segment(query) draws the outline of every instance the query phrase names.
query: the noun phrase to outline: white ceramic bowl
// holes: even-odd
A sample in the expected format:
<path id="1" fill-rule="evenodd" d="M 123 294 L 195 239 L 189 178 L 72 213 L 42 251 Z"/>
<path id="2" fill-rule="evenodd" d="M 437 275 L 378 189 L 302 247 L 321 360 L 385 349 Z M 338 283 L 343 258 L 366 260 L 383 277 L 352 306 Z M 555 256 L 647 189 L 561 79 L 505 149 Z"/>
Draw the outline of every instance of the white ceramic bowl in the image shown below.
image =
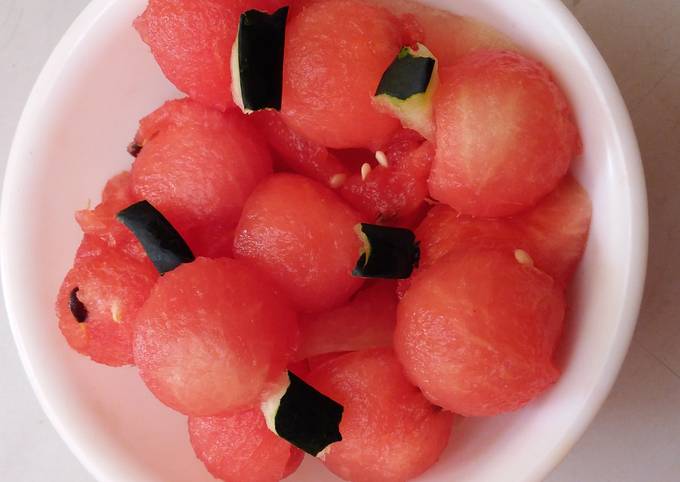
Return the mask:
<path id="1" fill-rule="evenodd" d="M 194 456 L 187 438 L 185 419 L 157 402 L 138 379 L 134 368 L 113 369 L 97 365 L 71 351 L 58 331 L 52 307 L 59 284 L 69 266 L 80 236 L 72 211 L 85 206 L 89 198 L 96 201 L 106 178 L 130 165 L 125 148 L 136 130 L 136 120 L 175 93 L 130 25 L 145 6 L 145 0 L 94 0 L 71 27 L 47 63 L 29 99 L 17 131 L 7 168 L 2 204 L 1 234 L 2 276 L 9 319 L 24 367 L 45 412 L 70 448 L 94 476 L 101 481 L 199 482 L 213 480 Z M 574 171 L 592 197 L 594 212 L 590 241 L 572 292 L 567 334 L 560 357 L 565 371 L 559 383 L 543 397 L 517 413 L 490 419 L 464 420 L 455 428 L 452 442 L 439 463 L 420 480 L 429 481 L 499 482 L 541 480 L 566 454 L 599 409 L 615 379 L 627 349 L 637 317 L 645 273 L 647 240 L 646 195 L 637 144 L 624 103 L 607 67 L 582 28 L 558 0 L 430 0 L 432 4 L 481 19 L 509 34 L 551 67 L 572 101 L 586 148 Z M 308 459 L 292 480 L 315 482 L 334 479 L 314 461 Z"/>

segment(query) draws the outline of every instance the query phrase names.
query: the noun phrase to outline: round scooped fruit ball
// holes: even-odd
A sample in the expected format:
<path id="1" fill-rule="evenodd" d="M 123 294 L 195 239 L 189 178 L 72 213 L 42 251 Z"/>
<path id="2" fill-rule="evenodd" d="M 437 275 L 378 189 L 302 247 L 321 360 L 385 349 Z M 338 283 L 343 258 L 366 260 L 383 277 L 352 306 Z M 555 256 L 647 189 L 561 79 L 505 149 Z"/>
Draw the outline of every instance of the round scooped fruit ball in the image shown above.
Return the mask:
<path id="1" fill-rule="evenodd" d="M 454 416 L 431 404 L 414 385 L 407 380 L 403 373 L 403 369 L 391 350 L 379 349 L 351 353 L 330 359 L 319 366 L 308 375 L 307 381 L 318 390 L 343 405 L 344 410 L 340 428 L 342 441 L 332 444 L 323 460 L 326 466 L 339 477 L 356 482 L 395 482 L 409 480 L 424 472 L 436 462 L 449 441 Z"/>
<path id="2" fill-rule="evenodd" d="M 296 344 L 298 333 L 296 314 L 259 272 L 246 263 L 226 258 L 215 259 L 199 258 L 192 263 L 185 264 L 166 274 L 159 280 L 137 316 L 134 337 L 134 355 L 141 377 L 152 392 L 166 405 L 188 415 L 207 416 L 227 414 L 258 404 L 260 394 L 268 382 L 282 373 Z"/>
<path id="3" fill-rule="evenodd" d="M 580 149 L 580 140 L 567 99 L 546 69 L 539 63 L 516 53 L 504 51 L 482 51 L 466 56 L 453 66 L 440 70 L 441 83 L 435 99 L 436 141 L 437 149 L 429 181 L 430 194 L 436 199 L 449 205 L 463 214 L 485 217 L 498 217 L 516 214 L 530 207 L 554 189 L 568 170 L 571 162 Z"/>
<path id="4" fill-rule="evenodd" d="M 232 45 L 235 41 L 240 15 L 243 11 L 254 8 L 272 11 L 286 4 L 281 0 L 149 0 L 147 8 L 141 16 L 136 19 L 134 26 L 145 43 L 149 45 L 156 60 L 166 76 L 178 89 L 198 101 L 221 110 L 232 107 L 230 60 Z"/>
<path id="5" fill-rule="evenodd" d="M 138 197 L 145 199 L 155 206 L 185 238 L 196 255 L 212 254 L 206 242 L 217 237 L 220 231 L 227 237 L 237 222 L 246 199 L 258 183 L 272 172 L 272 162 L 268 151 L 249 122 L 237 112 L 222 113 L 187 99 L 169 102 L 140 122 L 140 127 L 135 142 L 142 147 L 132 167 L 133 188 Z"/>
<path id="6" fill-rule="evenodd" d="M 235 233 L 234 252 L 235 257 L 248 260 L 275 281 L 299 310 L 306 312 L 318 312 L 335 307 L 347 301 L 362 284 L 362 280 L 351 275 L 357 260 L 362 244 L 353 228 L 360 222 L 359 216 L 330 189 L 310 179 L 295 174 L 275 174 L 259 185 L 247 201 Z"/>
<path id="7" fill-rule="evenodd" d="M 306 5 L 290 21 L 286 31 L 283 86 L 282 113 L 286 122 L 296 130 L 318 144 L 333 148 L 363 147 L 375 150 L 388 141 L 392 133 L 399 128 L 399 122 L 390 116 L 380 112 L 373 105 L 372 98 L 383 74 L 401 48 L 401 32 L 399 22 L 386 9 L 358 0 L 323 0 Z"/>
<path id="8" fill-rule="evenodd" d="M 132 347 L 134 319 L 158 278 L 158 274 L 149 261 L 136 259 L 119 249 L 111 247 L 95 235 L 86 235 L 81 243 L 74 264 L 62 283 L 56 302 L 56 310 L 60 329 L 70 346 L 80 353 L 97 362 L 112 366 L 128 365 L 133 363 Z"/>
<path id="9" fill-rule="evenodd" d="M 213 476 L 226 482 L 278 482 L 296 471 L 302 461 L 304 454 L 268 429 L 263 415 L 259 408 L 257 408 L 222 417 L 189 417 L 188 426 L 191 444 L 197 456 Z"/>
<path id="10" fill-rule="evenodd" d="M 437 405 L 465 416 L 490 416 L 519 409 L 540 394 L 557 380 L 559 372 L 552 362 L 552 355 L 561 332 L 565 309 L 565 302 L 561 287 L 548 276 L 534 267 L 520 252 L 478 249 L 452 253 L 414 277 L 398 307 L 395 337 L 395 350 L 410 380 L 420 387 L 427 398 Z"/>

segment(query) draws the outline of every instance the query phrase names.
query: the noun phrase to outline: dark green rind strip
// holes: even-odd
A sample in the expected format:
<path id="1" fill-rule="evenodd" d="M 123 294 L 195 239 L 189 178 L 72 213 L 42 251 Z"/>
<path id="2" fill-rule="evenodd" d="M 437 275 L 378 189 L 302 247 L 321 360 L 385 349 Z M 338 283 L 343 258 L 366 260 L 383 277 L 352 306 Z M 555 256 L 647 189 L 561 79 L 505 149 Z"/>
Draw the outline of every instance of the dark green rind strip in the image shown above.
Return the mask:
<path id="1" fill-rule="evenodd" d="M 117 219 L 133 232 L 144 248 L 148 256 L 161 275 L 171 271 L 181 264 L 194 261 L 195 257 L 186 243 L 181 236 L 163 215 L 147 201 L 143 200 L 130 206 L 117 214 Z"/>
<path id="2" fill-rule="evenodd" d="M 405 47 L 383 74 L 375 95 L 385 95 L 398 99 L 405 100 L 414 95 L 426 92 L 430 82 L 435 65 L 435 59 L 427 57 L 415 57 Z"/>
<path id="3" fill-rule="evenodd" d="M 419 264 L 420 250 L 414 233 L 409 229 L 382 226 L 369 224 L 361 224 L 361 230 L 366 236 L 370 245 L 370 254 L 367 260 L 366 253 L 361 254 L 353 271 L 353 276 L 367 278 L 404 279 L 410 277 L 414 268 Z"/>
<path id="4" fill-rule="evenodd" d="M 255 10 L 249 10 L 241 14 L 238 33 L 238 57 L 241 91 L 243 107 L 248 110 L 255 111 L 269 108 L 279 110 L 281 106 L 283 67 L 286 21 L 289 7 L 284 7 L 271 14 Z"/>
<path id="5" fill-rule="evenodd" d="M 331 444 L 342 440 L 339 428 L 343 412 L 343 406 L 319 392 L 291 372 L 288 372 L 290 384 L 286 392 L 281 399 L 280 404 L 275 416 L 275 428 L 278 435 L 303 451 L 312 455 L 316 456 Z"/>

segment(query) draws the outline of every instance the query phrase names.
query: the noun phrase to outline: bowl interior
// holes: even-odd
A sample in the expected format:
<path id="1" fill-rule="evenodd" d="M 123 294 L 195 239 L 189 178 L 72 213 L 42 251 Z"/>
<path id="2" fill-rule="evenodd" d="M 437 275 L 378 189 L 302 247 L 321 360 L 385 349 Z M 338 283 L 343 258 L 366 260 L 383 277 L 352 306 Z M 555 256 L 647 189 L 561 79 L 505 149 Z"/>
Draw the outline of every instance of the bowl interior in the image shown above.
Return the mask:
<path id="1" fill-rule="evenodd" d="M 157 402 L 138 379 L 134 368 L 112 369 L 95 364 L 69 350 L 55 325 L 52 302 L 81 236 L 72 212 L 97 199 L 105 180 L 131 164 L 125 148 L 134 134 L 137 120 L 167 99 L 179 95 L 165 79 L 130 24 L 146 5 L 144 0 L 95 0 L 75 23 L 53 55 L 34 90 L 19 127 L 7 171 L 2 214 L 2 273 L 8 312 L 23 361 L 45 411 L 77 456 L 98 479 L 109 481 L 214 481 L 194 457 L 186 432 L 186 419 Z M 573 289 L 566 338 L 560 356 L 565 373 L 558 384 L 543 397 L 517 413 L 491 419 L 458 421 L 452 442 L 440 462 L 420 480 L 431 481 L 539 480 L 563 457 L 595 413 L 610 388 L 628 344 L 637 313 L 644 274 L 646 246 L 646 203 L 637 147 L 621 98 L 601 58 L 569 12 L 557 0 L 526 0 L 520 3 L 500 0 L 430 0 L 431 4 L 480 18 L 510 35 L 551 68 L 573 102 L 586 149 L 573 170 L 593 198 L 594 212 L 590 241 Z M 336 480 L 313 460 L 307 460 L 291 481 Z"/>

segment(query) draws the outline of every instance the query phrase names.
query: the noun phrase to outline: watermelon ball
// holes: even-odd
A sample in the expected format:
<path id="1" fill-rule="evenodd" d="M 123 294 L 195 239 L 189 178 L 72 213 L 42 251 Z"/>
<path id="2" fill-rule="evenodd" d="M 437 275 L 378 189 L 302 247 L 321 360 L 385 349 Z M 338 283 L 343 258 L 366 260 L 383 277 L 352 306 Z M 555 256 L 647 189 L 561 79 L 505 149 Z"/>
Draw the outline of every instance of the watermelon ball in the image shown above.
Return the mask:
<path id="1" fill-rule="evenodd" d="M 434 147 L 413 131 L 404 129 L 397 133 L 383 151 L 377 154 L 381 159 L 379 163 L 374 155 L 368 173 L 357 171 L 345 182 L 340 190 L 341 196 L 352 206 L 373 222 L 393 224 L 399 224 L 400 219 L 405 219 L 414 214 L 423 204 L 428 193 L 427 180 L 434 155 Z"/>
<path id="2" fill-rule="evenodd" d="M 271 110 L 257 111 L 252 116 L 260 132 L 264 137 L 275 156 L 275 167 L 280 171 L 287 171 L 303 175 L 331 187 L 336 188 L 342 184 L 348 176 L 349 172 L 343 163 L 335 156 L 330 153 L 327 148 L 308 139 L 294 131 L 286 124 L 279 113 Z"/>
<path id="3" fill-rule="evenodd" d="M 318 144 L 334 148 L 362 147 L 376 149 L 385 144 L 400 125 L 397 120 L 377 110 L 372 103 L 372 97 L 384 72 L 399 51 L 402 41 L 399 23 L 387 10 L 358 0 L 327 0 L 309 3 L 289 21 L 286 33 L 283 86 L 282 115 L 290 127 Z"/>
<path id="4" fill-rule="evenodd" d="M 257 184 L 272 172 L 271 158 L 267 149 L 258 138 L 257 132 L 249 122 L 235 111 L 224 114 L 190 100 L 185 99 L 167 103 L 142 121 L 135 142 L 143 146 L 132 167 L 133 188 L 136 195 L 147 200 L 159 210 L 182 235 L 197 256 L 222 256 L 230 254 L 228 249 L 216 250 L 215 243 L 228 238 L 239 217 L 246 199 Z"/>
<path id="5" fill-rule="evenodd" d="M 149 45 L 154 56 L 166 77 L 181 91 L 205 105 L 222 110 L 235 106 L 232 100 L 231 85 L 230 60 L 232 45 L 235 41 L 240 14 L 244 11 L 253 8 L 272 11 L 286 3 L 280 0 L 149 0 L 148 6 L 142 15 L 135 20 L 134 25 L 144 42 Z"/>
<path id="6" fill-rule="evenodd" d="M 229 416 L 213 417 L 189 417 L 188 426 L 191 444 L 197 456 L 213 476 L 226 482 L 277 482 L 296 471 L 303 459 L 303 453 L 276 435 L 268 429 L 260 408 L 240 412 Z"/>
<path id="7" fill-rule="evenodd" d="M 323 460 L 328 469 L 343 479 L 355 482 L 384 482 L 409 480 L 424 472 L 435 463 L 448 443 L 454 416 L 433 405 L 424 398 L 421 392 L 406 379 L 401 366 L 390 349 L 378 349 L 351 353 L 331 359 L 316 368 L 308 377 L 310 385 L 345 406 L 340 428 L 343 440 L 332 445 Z"/>
<path id="8" fill-rule="evenodd" d="M 362 285 L 362 280 L 351 275 L 359 255 L 362 244 L 353 228 L 360 222 L 359 215 L 348 206 L 329 188 L 302 176 L 282 173 L 273 175 L 258 186 L 246 203 L 234 238 L 234 253 L 237 258 L 248 260 L 273 279 L 298 309 L 304 312 L 318 312 L 336 307 L 347 301 Z"/>
<path id="9" fill-rule="evenodd" d="M 367 283 L 348 303 L 338 308 L 320 314 L 300 316 L 300 346 L 296 354 L 297 359 L 305 359 L 317 355 L 345 351 L 356 351 L 364 349 L 392 346 L 392 339 L 396 322 L 396 310 L 397 300 L 395 292 L 396 282 L 389 280 L 380 280 Z"/>
<path id="10" fill-rule="evenodd" d="M 75 218 L 82 230 L 86 238 L 96 237 L 110 247 L 120 249 L 141 260 L 148 259 L 141 245 L 130 231 L 115 218 L 117 213 L 140 200 L 133 190 L 130 172 L 124 171 L 114 176 L 108 180 L 102 193 L 102 201 L 92 209 L 87 209 L 76 211 Z M 90 241 L 87 245 L 92 245 L 94 241 Z"/>
<path id="11" fill-rule="evenodd" d="M 434 206 L 415 232 L 420 242 L 420 269 L 427 268 L 452 251 L 481 247 L 513 250 L 522 249 L 530 255 L 536 267 L 551 276 L 563 286 L 567 285 L 583 253 L 588 235 L 591 213 L 591 204 L 587 194 L 573 177 L 567 176 L 553 192 L 528 211 L 512 218 L 488 219 L 463 216 L 453 209 L 445 205 Z"/>
<path id="12" fill-rule="evenodd" d="M 281 375 L 297 342 L 297 316 L 259 272 L 244 262 L 225 258 L 216 259 L 198 258 L 195 262 L 181 265 L 161 278 L 138 313 L 134 335 L 134 358 L 142 378 L 151 391 L 166 405 L 188 415 L 207 416 L 227 414 L 256 405 L 267 382 Z"/>
<path id="13" fill-rule="evenodd" d="M 490 416 L 519 409 L 544 391 L 558 379 L 559 373 L 551 358 L 562 329 L 565 307 L 565 301 L 561 288 L 549 277 L 512 251 L 474 249 L 450 254 L 417 275 L 398 306 L 395 349 L 409 379 L 421 388 L 428 399 L 439 406 L 465 416 Z"/>
<path id="14" fill-rule="evenodd" d="M 63 281 L 56 300 L 56 312 L 61 332 L 73 349 L 97 362 L 112 366 L 129 365 L 133 363 L 132 347 L 134 319 L 158 278 L 158 274 L 148 260 L 141 261 L 114 247 L 109 246 L 97 236 L 87 234 L 83 239 L 72 267 Z"/>
<path id="15" fill-rule="evenodd" d="M 580 149 L 579 137 L 566 97 L 542 65 L 517 53 L 502 51 L 481 51 L 465 57 L 452 67 L 441 70 L 441 83 L 435 98 L 436 142 L 437 150 L 429 181 L 430 194 L 436 199 L 449 205 L 463 214 L 486 217 L 498 217 L 516 214 L 531 206 L 554 189 L 569 168 L 571 161 Z"/>

